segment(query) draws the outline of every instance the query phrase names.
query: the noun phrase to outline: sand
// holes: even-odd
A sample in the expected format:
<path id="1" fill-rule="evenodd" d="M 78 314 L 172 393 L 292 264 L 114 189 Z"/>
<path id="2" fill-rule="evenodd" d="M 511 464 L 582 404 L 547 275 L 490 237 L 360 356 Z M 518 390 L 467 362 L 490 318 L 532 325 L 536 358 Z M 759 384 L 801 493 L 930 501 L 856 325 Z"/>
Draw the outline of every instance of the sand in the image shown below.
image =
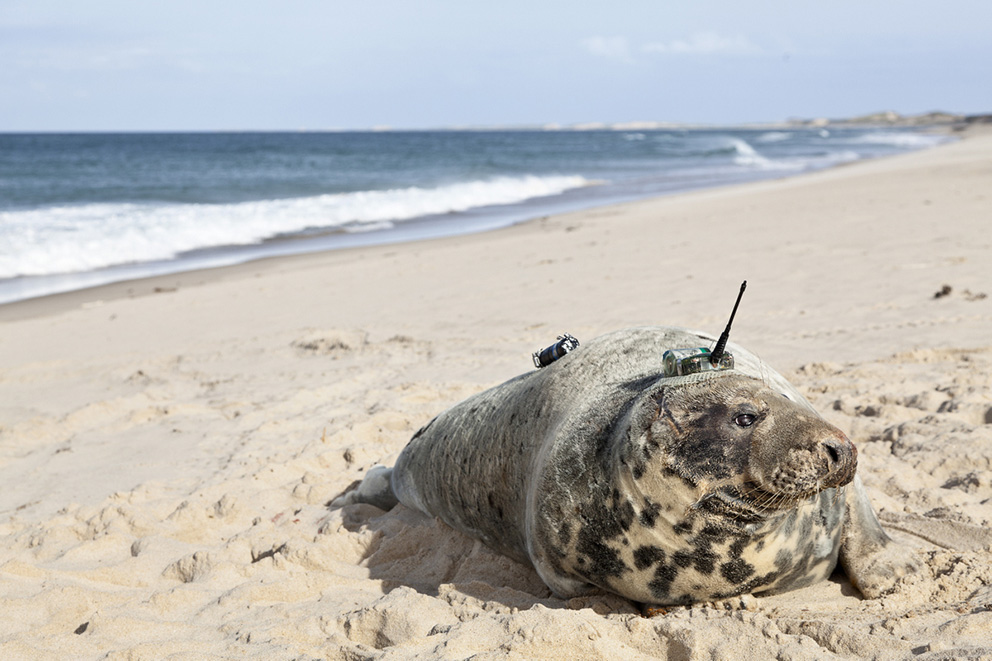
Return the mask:
<path id="1" fill-rule="evenodd" d="M 986 133 L 931 150 L 787 179 L 685 194 L 555 216 L 476 236 L 262 261 L 236 267 L 133 282 L 0 307 L 0 659 L 143 659 L 670 658 L 675 659 L 992 658 L 992 166 L 992 136 Z M 648 619 L 630 602 L 605 594 L 565 601 L 553 596 L 532 571 L 401 505 L 388 513 L 366 505 L 330 509 L 327 504 L 377 462 L 389 463 L 417 429 L 449 404 L 532 368 L 529 356 L 565 330 L 583 339 L 628 326 L 666 323 L 720 332 L 743 279 L 750 282 L 732 336 L 785 374 L 860 447 L 860 472 L 889 533 L 918 550 L 927 569 L 881 599 L 864 601 L 840 573 L 811 589 L 671 610 Z"/>

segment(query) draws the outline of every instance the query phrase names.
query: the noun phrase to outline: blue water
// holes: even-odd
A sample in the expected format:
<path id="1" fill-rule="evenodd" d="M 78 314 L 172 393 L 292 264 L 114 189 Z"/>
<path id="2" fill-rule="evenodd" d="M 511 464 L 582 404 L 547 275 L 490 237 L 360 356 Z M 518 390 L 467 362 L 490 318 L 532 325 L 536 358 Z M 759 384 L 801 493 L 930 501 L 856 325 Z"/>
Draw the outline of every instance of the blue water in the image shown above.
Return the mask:
<path id="1" fill-rule="evenodd" d="M 684 190 L 782 176 L 935 145 L 945 138 L 920 132 L 883 129 L 809 129 L 775 130 L 710 129 L 639 131 L 468 131 L 345 133 L 46 134 L 0 134 L 0 303 L 131 278 L 234 263 L 269 256 L 482 231 L 551 213 Z"/>

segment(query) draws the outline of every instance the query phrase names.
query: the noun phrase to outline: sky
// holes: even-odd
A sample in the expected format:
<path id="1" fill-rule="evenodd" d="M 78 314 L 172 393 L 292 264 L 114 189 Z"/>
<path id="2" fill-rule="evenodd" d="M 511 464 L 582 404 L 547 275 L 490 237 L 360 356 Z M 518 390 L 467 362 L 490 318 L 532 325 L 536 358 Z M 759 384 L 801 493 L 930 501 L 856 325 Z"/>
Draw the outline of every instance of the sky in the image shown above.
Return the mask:
<path id="1" fill-rule="evenodd" d="M 698 0 L 692 3 L 657 0 L 601 1 L 339 0 L 0 0 L 0 131 L 306 130 L 561 125 L 596 122 L 664 121 L 716 124 L 781 121 L 788 118 L 849 117 L 888 109 L 910 115 L 938 109 L 967 114 L 992 113 L 992 3 L 988 0 L 881 0 L 783 1 Z"/>

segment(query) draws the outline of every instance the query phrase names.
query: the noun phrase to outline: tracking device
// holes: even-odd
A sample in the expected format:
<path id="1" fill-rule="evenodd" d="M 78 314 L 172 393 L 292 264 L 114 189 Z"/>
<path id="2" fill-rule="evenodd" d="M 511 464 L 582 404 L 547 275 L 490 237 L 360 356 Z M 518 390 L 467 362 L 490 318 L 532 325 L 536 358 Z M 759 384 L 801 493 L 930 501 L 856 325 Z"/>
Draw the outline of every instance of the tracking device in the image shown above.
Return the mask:
<path id="1" fill-rule="evenodd" d="M 727 325 L 713 349 L 705 348 L 691 348 L 667 350 L 663 355 L 663 368 L 665 377 L 681 376 L 708 371 L 730 370 L 734 368 L 734 357 L 725 349 L 729 336 L 731 327 L 746 286 L 746 280 L 742 284 Z"/>
<path id="2" fill-rule="evenodd" d="M 562 357 L 579 346 L 579 340 L 567 333 L 558 336 L 556 343 L 540 351 L 532 354 L 535 367 L 539 368 L 543 368 Z"/>

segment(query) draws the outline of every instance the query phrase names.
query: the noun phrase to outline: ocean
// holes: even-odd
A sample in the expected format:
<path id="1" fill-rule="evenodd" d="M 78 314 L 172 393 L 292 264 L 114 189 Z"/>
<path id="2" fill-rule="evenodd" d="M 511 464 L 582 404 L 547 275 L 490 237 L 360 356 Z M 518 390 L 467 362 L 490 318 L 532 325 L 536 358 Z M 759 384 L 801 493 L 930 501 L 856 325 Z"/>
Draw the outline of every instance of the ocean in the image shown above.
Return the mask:
<path id="1" fill-rule="evenodd" d="M 485 231 L 553 213 L 688 190 L 790 175 L 937 145 L 948 137 L 909 129 L 847 128 L 773 129 L 703 129 L 624 131 L 463 131 L 280 133 L 0 134 L 0 303 L 123 280 L 243 262 L 257 258 Z"/>

